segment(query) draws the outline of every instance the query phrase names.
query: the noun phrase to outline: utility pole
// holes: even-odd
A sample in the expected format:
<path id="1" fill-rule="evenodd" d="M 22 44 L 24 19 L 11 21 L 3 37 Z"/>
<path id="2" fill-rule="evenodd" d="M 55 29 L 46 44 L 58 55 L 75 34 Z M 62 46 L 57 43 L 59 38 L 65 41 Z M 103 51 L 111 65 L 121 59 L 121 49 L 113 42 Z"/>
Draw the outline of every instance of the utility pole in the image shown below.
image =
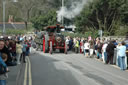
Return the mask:
<path id="1" fill-rule="evenodd" d="M 62 13 L 62 26 L 64 26 L 64 17 Z M 62 0 L 62 8 L 64 11 L 64 0 Z"/>
<path id="2" fill-rule="evenodd" d="M 5 6 L 6 2 L 7 1 L 3 0 L 3 29 L 2 34 L 5 34 Z"/>
<path id="3" fill-rule="evenodd" d="M 5 16 L 6 8 L 6 0 L 3 0 L 3 27 L 2 34 L 4 35 L 6 32 L 5 22 L 5 18 L 6 14 Z M 12 0 L 12 2 L 18 2 L 18 0 Z"/>

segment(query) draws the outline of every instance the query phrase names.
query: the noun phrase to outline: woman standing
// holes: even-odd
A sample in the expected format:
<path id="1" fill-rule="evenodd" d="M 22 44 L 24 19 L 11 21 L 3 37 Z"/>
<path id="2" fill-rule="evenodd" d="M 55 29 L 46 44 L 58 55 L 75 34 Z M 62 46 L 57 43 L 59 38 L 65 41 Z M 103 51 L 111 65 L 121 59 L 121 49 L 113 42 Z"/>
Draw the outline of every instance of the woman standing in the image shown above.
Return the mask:
<path id="1" fill-rule="evenodd" d="M 22 49 L 23 47 L 20 43 L 20 42 L 19 40 L 16 44 L 16 50 L 17 60 L 17 64 L 20 64 L 20 58 L 22 53 Z"/>
<path id="2" fill-rule="evenodd" d="M 26 59 L 25 61 L 26 57 L 26 53 L 27 49 L 26 51 L 27 46 L 27 42 L 25 40 L 23 44 L 22 46 L 23 46 L 22 50 L 23 62 L 26 63 Z"/>
<path id="3" fill-rule="evenodd" d="M 119 50 L 118 53 L 120 64 L 120 68 L 121 70 L 125 70 L 126 68 L 125 61 L 126 51 L 126 47 L 124 42 L 120 43 L 123 44 L 117 49 Z"/>
<path id="4" fill-rule="evenodd" d="M 84 52 L 86 53 L 84 53 L 86 57 L 89 57 L 89 52 L 90 46 L 89 41 L 85 41 L 84 45 L 84 49 L 85 51 Z"/>

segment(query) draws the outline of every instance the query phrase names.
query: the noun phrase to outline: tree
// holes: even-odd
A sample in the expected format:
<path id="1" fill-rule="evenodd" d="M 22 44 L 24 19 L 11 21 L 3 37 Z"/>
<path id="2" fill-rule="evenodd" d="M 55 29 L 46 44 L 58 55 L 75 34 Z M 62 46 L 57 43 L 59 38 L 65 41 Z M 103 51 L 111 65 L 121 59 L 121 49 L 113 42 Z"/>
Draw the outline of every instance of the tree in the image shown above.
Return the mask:
<path id="1" fill-rule="evenodd" d="M 58 6 L 56 5 L 60 3 L 54 3 L 56 2 L 52 3 L 54 2 L 50 3 L 52 1 L 50 0 L 51 1 L 47 0 L 20 0 L 18 5 L 17 5 L 19 8 L 21 15 L 22 18 L 25 23 L 26 27 L 27 30 L 27 25 L 31 18 L 37 16 L 37 17 L 46 13 L 52 8 L 56 8 Z M 59 0 L 52 0 L 55 1 L 61 1 Z"/>
<path id="2" fill-rule="evenodd" d="M 34 0 L 20 0 L 17 4 L 17 6 L 20 11 L 21 17 L 25 24 L 27 30 L 27 27 L 30 17 L 31 14 L 30 13 L 32 9 L 36 6 L 36 1 Z"/>
<path id="3" fill-rule="evenodd" d="M 122 8 L 123 10 L 126 5 L 126 0 L 120 0 L 122 1 L 118 0 L 96 0 L 92 2 L 91 1 L 87 7 L 86 5 L 84 9 L 81 13 L 76 19 L 76 24 L 79 29 L 77 30 L 81 31 L 89 29 L 93 31 L 94 30 L 102 30 L 108 32 L 106 33 L 114 34 L 114 31 L 120 26 L 120 22 L 122 18 L 121 16 L 122 14 Z"/>
<path id="4" fill-rule="evenodd" d="M 41 28 L 43 28 L 50 25 L 55 25 L 56 23 L 56 14 L 57 16 L 56 11 L 57 10 L 51 9 L 49 12 L 43 15 L 37 16 L 33 18 L 32 18 L 31 22 L 32 22 L 35 29 L 40 30 L 44 30 Z"/>

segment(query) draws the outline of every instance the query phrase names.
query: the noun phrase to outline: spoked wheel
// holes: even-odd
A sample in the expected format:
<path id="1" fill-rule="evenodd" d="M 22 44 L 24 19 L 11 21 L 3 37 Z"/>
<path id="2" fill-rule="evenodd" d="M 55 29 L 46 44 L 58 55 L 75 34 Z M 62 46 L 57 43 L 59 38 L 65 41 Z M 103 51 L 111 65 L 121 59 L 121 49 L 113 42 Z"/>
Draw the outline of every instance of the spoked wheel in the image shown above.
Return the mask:
<path id="1" fill-rule="evenodd" d="M 65 41 L 65 44 L 64 53 L 67 54 L 67 43 Z"/>
<path id="2" fill-rule="evenodd" d="M 50 46 L 49 53 L 52 54 L 53 52 L 52 45 L 52 41 L 50 41 Z"/>

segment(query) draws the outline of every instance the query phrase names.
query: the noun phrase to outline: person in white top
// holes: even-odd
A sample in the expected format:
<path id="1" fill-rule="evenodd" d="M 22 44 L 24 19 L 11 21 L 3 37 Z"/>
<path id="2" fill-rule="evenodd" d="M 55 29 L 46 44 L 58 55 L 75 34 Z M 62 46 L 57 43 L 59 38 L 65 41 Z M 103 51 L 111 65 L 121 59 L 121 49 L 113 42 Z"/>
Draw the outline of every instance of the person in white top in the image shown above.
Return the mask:
<path id="1" fill-rule="evenodd" d="M 20 41 L 17 41 L 16 46 L 16 50 L 17 60 L 17 64 L 20 64 L 20 58 L 22 53 L 22 49 L 23 47 L 20 43 Z"/>
<path id="2" fill-rule="evenodd" d="M 107 42 L 105 42 L 102 48 L 102 51 L 103 55 L 102 53 L 103 57 L 103 61 L 105 64 L 107 60 L 107 56 L 106 49 L 108 45 Z"/>
<path id="3" fill-rule="evenodd" d="M 125 59 L 126 53 L 126 49 L 125 42 L 120 43 L 123 44 L 117 49 L 119 50 L 118 53 L 120 64 L 120 68 L 121 70 L 125 70 L 126 68 Z"/>
<path id="4" fill-rule="evenodd" d="M 119 53 L 119 49 L 121 45 L 121 42 L 118 42 L 117 49 L 117 64 L 120 68 L 120 64 Z"/>
<path id="5" fill-rule="evenodd" d="M 69 37 L 70 36 L 66 37 L 66 44 L 69 45 Z"/>
<path id="6" fill-rule="evenodd" d="M 84 45 L 85 55 L 87 58 L 89 55 L 89 53 L 90 45 L 88 41 L 85 41 Z"/>
<path id="7" fill-rule="evenodd" d="M 83 54 L 84 50 L 84 38 L 82 38 L 81 41 L 81 47 L 80 47 Z"/>

